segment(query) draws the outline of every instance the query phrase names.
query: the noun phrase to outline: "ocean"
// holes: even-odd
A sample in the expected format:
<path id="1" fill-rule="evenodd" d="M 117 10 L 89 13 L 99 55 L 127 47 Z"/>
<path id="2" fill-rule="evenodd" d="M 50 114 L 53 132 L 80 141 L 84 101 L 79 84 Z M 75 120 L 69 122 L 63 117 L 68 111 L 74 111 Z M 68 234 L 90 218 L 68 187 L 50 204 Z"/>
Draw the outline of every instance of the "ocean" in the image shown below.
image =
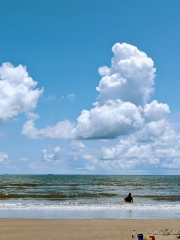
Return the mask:
<path id="1" fill-rule="evenodd" d="M 60 219 L 82 219 L 105 218 L 130 219 L 157 219 L 180 218 L 180 176 L 122 176 L 112 175 L 50 175 L 0 175 L 0 218 L 37 218 Z M 130 193 L 133 195 L 134 203 L 124 203 L 124 197 Z"/>

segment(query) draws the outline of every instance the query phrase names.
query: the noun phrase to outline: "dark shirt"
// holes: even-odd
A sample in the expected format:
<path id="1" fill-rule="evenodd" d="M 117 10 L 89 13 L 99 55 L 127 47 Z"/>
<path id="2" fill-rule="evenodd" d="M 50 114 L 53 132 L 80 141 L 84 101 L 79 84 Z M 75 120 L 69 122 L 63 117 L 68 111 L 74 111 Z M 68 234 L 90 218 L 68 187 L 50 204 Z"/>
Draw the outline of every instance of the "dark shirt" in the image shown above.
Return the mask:
<path id="1" fill-rule="evenodd" d="M 127 196 L 127 197 L 123 199 L 127 202 L 133 202 L 133 197 L 131 196 Z"/>

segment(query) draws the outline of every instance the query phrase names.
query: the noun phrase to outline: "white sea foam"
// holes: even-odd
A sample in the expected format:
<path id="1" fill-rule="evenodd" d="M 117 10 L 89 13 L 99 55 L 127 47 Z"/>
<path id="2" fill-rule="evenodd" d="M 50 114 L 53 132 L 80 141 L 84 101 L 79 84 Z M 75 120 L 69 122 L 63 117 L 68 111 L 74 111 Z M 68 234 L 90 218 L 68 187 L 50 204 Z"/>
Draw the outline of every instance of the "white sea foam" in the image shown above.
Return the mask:
<path id="1" fill-rule="evenodd" d="M 107 204 L 91 204 L 87 204 L 75 202 L 57 203 L 36 203 L 32 202 L 26 203 L 19 203 L 15 202 L 17 203 L 0 203 L 0 210 L 26 210 L 24 209 L 31 210 L 31 209 L 38 210 L 77 210 L 75 211 L 82 210 L 94 210 L 92 211 L 99 210 L 134 210 L 132 211 L 141 210 L 146 210 L 144 211 L 153 210 L 175 210 L 180 211 L 180 204 L 152 204 L 113 204 L 115 205 Z"/>

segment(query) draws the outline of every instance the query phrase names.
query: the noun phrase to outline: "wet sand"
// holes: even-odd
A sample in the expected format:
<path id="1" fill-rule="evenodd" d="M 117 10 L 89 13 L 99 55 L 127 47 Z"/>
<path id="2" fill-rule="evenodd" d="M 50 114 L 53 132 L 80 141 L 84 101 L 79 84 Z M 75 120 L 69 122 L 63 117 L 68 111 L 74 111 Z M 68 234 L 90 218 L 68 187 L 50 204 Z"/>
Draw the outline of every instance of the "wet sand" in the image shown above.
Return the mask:
<path id="1" fill-rule="evenodd" d="M 82 220 L 70 220 L 56 219 L 52 220 L 40 219 L 6 219 L 0 219 L 0 240 L 60 240 L 69 240 L 73 239 L 84 240 L 96 240 L 107 239 L 126 240 L 131 239 L 132 232 L 135 228 L 136 233 L 143 233 L 144 237 L 147 237 L 154 234 L 156 240 L 163 240 L 180 239 L 180 219 L 156 220 L 133 220 L 111 219 L 104 219 Z"/>

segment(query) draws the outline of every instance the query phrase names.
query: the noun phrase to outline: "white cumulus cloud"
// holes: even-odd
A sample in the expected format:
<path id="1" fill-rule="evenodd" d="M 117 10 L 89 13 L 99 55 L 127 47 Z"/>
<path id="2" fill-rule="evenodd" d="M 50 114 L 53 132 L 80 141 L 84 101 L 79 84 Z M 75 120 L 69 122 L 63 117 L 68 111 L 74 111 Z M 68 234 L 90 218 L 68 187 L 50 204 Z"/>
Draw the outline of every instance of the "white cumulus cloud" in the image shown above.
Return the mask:
<path id="1" fill-rule="evenodd" d="M 0 68 L 0 121 L 3 122 L 10 118 L 19 114 L 23 112 L 28 112 L 26 111 L 32 110 L 36 107 L 38 99 L 44 90 L 42 89 L 35 88 L 37 84 L 31 77 L 29 77 L 28 73 L 25 66 L 20 65 L 16 67 L 15 67 L 10 63 L 3 63 L 1 67 Z"/>
<path id="2" fill-rule="evenodd" d="M 93 108 L 89 111 L 87 110 L 83 110 L 77 120 L 77 124 L 74 131 L 76 138 L 83 139 L 99 139 L 114 138 L 120 135 L 123 135 L 129 133 L 134 129 L 142 124 L 143 122 L 139 109 L 133 104 L 129 102 L 123 102 L 120 100 L 109 100 L 102 106 L 97 103 L 95 108 Z"/>
<path id="3" fill-rule="evenodd" d="M 114 55 L 111 61 L 111 67 L 104 66 L 99 68 L 99 75 L 103 76 L 100 82 L 98 87 L 96 88 L 99 93 L 100 102 L 104 103 L 107 99 L 119 99 L 125 102 L 130 102 L 136 105 L 145 105 L 150 96 L 154 91 L 153 87 L 154 83 L 155 73 L 156 69 L 153 67 L 154 63 L 152 59 L 148 57 L 145 53 L 137 49 L 137 47 L 130 45 L 126 43 L 121 44 L 117 42 L 112 48 Z"/>

